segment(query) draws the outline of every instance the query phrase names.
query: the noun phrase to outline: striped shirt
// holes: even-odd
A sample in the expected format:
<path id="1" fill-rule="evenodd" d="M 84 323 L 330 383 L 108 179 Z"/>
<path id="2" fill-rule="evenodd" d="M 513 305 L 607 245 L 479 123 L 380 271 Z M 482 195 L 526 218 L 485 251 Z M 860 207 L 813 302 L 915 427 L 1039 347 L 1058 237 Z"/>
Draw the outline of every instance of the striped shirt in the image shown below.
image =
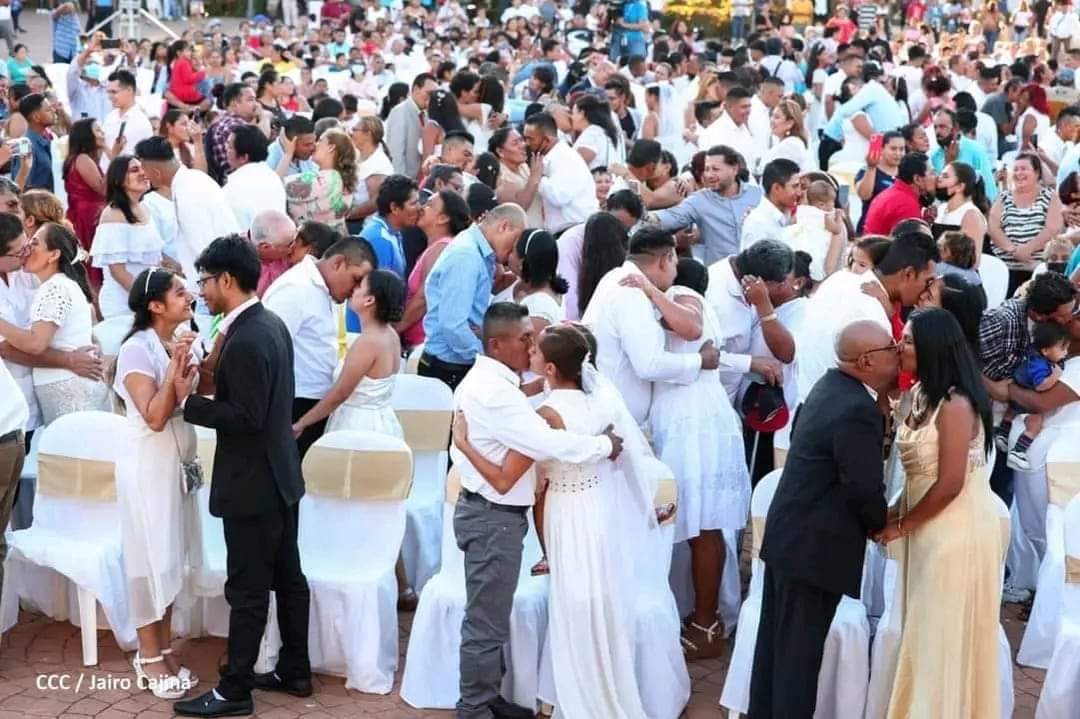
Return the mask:
<path id="1" fill-rule="evenodd" d="M 80 30 L 79 17 L 76 13 L 67 13 L 55 19 L 53 23 L 53 54 L 60 58 L 64 58 L 69 61 L 76 55 Z"/>
<path id="2" fill-rule="evenodd" d="M 874 26 L 878 10 L 878 6 L 871 3 L 867 3 L 860 6 L 857 11 L 857 24 L 860 31 L 865 32 L 869 31 Z"/>
<path id="3" fill-rule="evenodd" d="M 1017 246 L 1033 241 L 1040 233 L 1045 225 L 1052 198 L 1052 189 L 1043 186 L 1034 202 L 1025 208 L 1016 205 L 1012 191 L 1004 193 L 1001 198 L 1003 207 L 1001 219 L 1001 228 L 1008 239 Z M 1018 262 L 1008 253 L 994 245 L 993 250 L 1007 265 L 1011 269 L 1021 270 L 1030 269 L 1029 265 Z M 1040 260 L 1042 254 L 1039 250 L 1032 259 L 1036 262 Z"/>

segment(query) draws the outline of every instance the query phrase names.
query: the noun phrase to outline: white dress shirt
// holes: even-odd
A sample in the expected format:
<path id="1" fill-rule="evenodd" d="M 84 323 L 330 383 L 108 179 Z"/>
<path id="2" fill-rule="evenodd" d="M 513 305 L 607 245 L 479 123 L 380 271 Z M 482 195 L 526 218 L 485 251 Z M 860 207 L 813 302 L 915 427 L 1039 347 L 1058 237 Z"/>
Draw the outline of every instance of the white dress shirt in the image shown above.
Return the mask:
<path id="1" fill-rule="evenodd" d="M 740 239 L 740 251 L 746 249 L 758 241 L 765 239 L 781 240 L 785 229 L 789 224 L 787 215 L 780 210 L 766 197 L 762 197 L 760 203 L 748 213 L 743 223 Z"/>
<path id="2" fill-rule="evenodd" d="M 744 157 L 748 170 L 756 167 L 761 150 L 765 145 L 759 146 L 755 144 L 754 139 L 747 125 L 737 126 L 726 111 L 721 114 L 719 118 L 702 131 L 698 140 L 698 147 L 707 150 L 718 145 L 724 145 L 736 150 Z"/>
<path id="3" fill-rule="evenodd" d="M 469 428 L 469 442 L 483 457 L 500 466 L 508 451 L 514 450 L 539 462 L 552 459 L 575 464 L 598 461 L 608 457 L 613 449 L 607 436 L 587 436 L 550 428 L 534 409 L 520 389 L 520 379 L 514 371 L 496 360 L 480 355 L 455 392 L 455 409 L 464 413 Z M 455 446 L 451 446 L 450 451 L 454 466 L 460 472 L 462 488 L 481 495 L 490 502 L 514 506 L 531 506 L 534 502 L 536 486 L 535 470 L 532 466 L 507 493 L 501 494 L 487 482 Z"/>
<path id="4" fill-rule="evenodd" d="M 717 319 L 720 333 L 717 339 L 717 349 L 721 351 L 720 378 L 734 407 L 739 388 L 745 374 L 749 372 L 753 357 L 751 348 L 755 329 L 760 323 L 755 309 L 745 301 L 740 281 L 735 274 L 731 258 L 725 258 L 709 266 L 709 282 L 705 298 L 712 308 Z"/>
<path id="5" fill-rule="evenodd" d="M 123 154 L 133 155 L 137 143 L 154 135 L 153 129 L 150 121 L 146 114 L 136 103 L 129 108 L 123 112 L 114 107 L 105 118 L 102 125 L 106 140 L 106 147 L 111 148 L 118 137 L 121 125 L 123 125 L 125 141 Z M 108 159 L 103 153 L 103 158 L 107 169 Z"/>
<path id="6" fill-rule="evenodd" d="M 599 210 L 594 181 L 588 166 L 580 154 L 566 143 L 557 142 L 543 158 L 543 175 L 538 188 L 543 203 L 545 228 L 553 233 L 573 225 L 582 223 Z"/>
<path id="7" fill-rule="evenodd" d="M 6 280 L 0 279 L 0 318 L 5 320 L 21 328 L 27 329 L 31 328 L 30 310 L 39 281 L 34 275 L 20 270 L 8 274 Z M 27 419 L 23 429 L 30 431 L 39 427 L 43 423 L 34 388 L 32 367 L 5 360 L 1 364 L 5 365 L 12 379 L 20 389 L 27 408 Z M 0 434 L 4 434 L 15 428 L 4 429 L 5 425 L 0 422 Z M 0 413 L 4 417 L 8 415 L 6 406 Z M 2 397 L 15 397 L 4 390 Z M 8 404 L 6 400 L 0 404 Z"/>
<path id="8" fill-rule="evenodd" d="M 221 187 L 205 173 L 181 166 L 172 180 L 173 204 L 175 208 L 177 221 L 177 235 L 174 249 L 176 254 L 173 258 L 181 265 L 189 288 L 194 292 L 197 288 L 195 282 L 197 275 L 194 264 L 200 253 L 215 239 L 222 236 L 240 232 L 240 227 Z"/>
<path id="9" fill-rule="evenodd" d="M 333 384 L 334 372 L 338 362 L 338 342 L 337 325 L 333 299 L 313 256 L 308 255 L 296 265 L 288 270 L 272 283 L 263 296 L 264 305 L 280 317 L 286 325 L 293 340 L 294 352 L 295 397 L 321 400 Z"/>
<path id="10" fill-rule="evenodd" d="M 218 328 L 218 334 L 222 336 L 226 335 L 231 326 L 242 313 L 259 302 L 258 296 L 253 296 L 242 303 L 226 314 Z"/>
<path id="11" fill-rule="evenodd" d="M 246 231 L 250 229 L 254 217 L 264 210 L 275 210 L 282 213 L 286 213 L 286 196 L 282 179 L 266 162 L 250 162 L 230 173 L 224 187 L 225 198 L 231 207 L 241 231 Z"/>
<path id="12" fill-rule="evenodd" d="M 6 399 L 0 404 L 0 436 L 25 428 L 28 424 L 29 414 L 28 406 L 21 391 L 19 386 L 9 372 L 5 363 L 0 363 L 0 395 Z"/>
<path id="13" fill-rule="evenodd" d="M 629 410 L 639 425 L 647 421 L 652 399 L 652 382 L 664 381 L 682 384 L 691 384 L 701 372 L 701 356 L 697 353 L 672 353 L 665 350 L 666 339 L 654 306 L 640 289 L 620 286 L 621 279 L 632 274 L 642 275 L 641 270 L 630 260 L 610 271 L 601 279 L 582 317 L 582 322 L 590 328 L 596 337 L 598 345 L 597 367 L 601 373 L 619 388 Z"/>
<path id="14" fill-rule="evenodd" d="M 804 402 L 815 384 L 828 370 L 837 366 L 835 343 L 843 329 L 853 322 L 864 320 L 876 322 L 891 335 L 890 317 L 877 299 L 863 292 L 862 285 L 881 282 L 874 273 L 855 274 L 845 270 L 830 275 L 811 296 L 802 325 L 802 330 L 797 337 L 799 403 Z"/>
<path id="15" fill-rule="evenodd" d="M 759 95 L 755 94 L 752 98 L 750 114 L 747 122 L 747 126 L 756 145 L 760 147 L 768 147 L 772 135 L 771 122 L 771 109 L 761 100 Z"/>

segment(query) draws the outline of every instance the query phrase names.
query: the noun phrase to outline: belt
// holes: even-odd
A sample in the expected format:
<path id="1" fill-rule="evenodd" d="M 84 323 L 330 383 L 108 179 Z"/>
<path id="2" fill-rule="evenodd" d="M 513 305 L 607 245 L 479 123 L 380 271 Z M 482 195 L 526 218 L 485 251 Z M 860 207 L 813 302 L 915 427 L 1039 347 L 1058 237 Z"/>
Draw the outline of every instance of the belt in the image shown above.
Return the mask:
<path id="1" fill-rule="evenodd" d="M 23 434 L 22 430 L 15 430 L 0 436 L 0 445 L 21 441 L 22 435 Z"/>
<path id="2" fill-rule="evenodd" d="M 464 370 L 466 371 L 472 368 L 473 363 L 467 363 L 463 364 L 444 361 L 427 352 L 423 352 L 421 355 L 421 360 L 432 366 L 439 366 L 457 370 Z"/>
<path id="3" fill-rule="evenodd" d="M 491 502 L 479 494 L 466 489 L 463 486 L 460 490 L 460 497 L 470 503 L 478 505 L 487 509 L 509 513 L 523 515 L 529 510 L 529 506 L 511 505 L 507 505 Z"/>

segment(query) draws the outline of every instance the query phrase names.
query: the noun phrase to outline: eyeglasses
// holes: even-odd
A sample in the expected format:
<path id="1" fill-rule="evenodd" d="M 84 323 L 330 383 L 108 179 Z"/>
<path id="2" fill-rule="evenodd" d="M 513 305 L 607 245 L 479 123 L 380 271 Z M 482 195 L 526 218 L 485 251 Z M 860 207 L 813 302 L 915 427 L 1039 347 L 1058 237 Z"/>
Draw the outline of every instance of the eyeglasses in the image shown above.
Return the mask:
<path id="1" fill-rule="evenodd" d="M 196 283 L 200 290 L 204 288 L 206 283 L 211 280 L 215 280 L 219 278 L 221 273 L 216 273 L 218 274 L 214 274 L 198 278 L 196 281 Z"/>
<path id="2" fill-rule="evenodd" d="M 883 351 L 896 352 L 899 350 L 899 345 L 894 341 L 888 345 L 863 351 L 860 355 L 870 354 Z"/>

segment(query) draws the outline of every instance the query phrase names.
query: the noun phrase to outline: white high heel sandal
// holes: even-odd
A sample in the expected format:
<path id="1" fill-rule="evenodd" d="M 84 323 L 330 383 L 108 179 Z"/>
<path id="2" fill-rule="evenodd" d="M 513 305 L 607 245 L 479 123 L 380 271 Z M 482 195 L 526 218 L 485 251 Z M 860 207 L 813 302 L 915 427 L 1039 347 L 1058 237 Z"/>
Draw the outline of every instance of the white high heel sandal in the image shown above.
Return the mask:
<path id="1" fill-rule="evenodd" d="M 164 657 L 160 655 L 143 659 L 137 651 L 133 659 L 132 664 L 138 680 L 139 687 L 150 690 L 157 698 L 165 700 L 173 700 L 182 698 L 186 693 L 188 687 L 181 678 L 170 674 L 151 676 L 143 669 L 144 665 L 159 663 L 164 663 Z"/>
<path id="2" fill-rule="evenodd" d="M 188 689 L 195 688 L 199 683 L 199 677 L 186 666 L 182 665 L 181 666 L 176 676 L 183 682 L 187 682 L 184 686 Z M 161 650 L 162 657 L 172 654 L 174 650 L 171 647 Z"/>

